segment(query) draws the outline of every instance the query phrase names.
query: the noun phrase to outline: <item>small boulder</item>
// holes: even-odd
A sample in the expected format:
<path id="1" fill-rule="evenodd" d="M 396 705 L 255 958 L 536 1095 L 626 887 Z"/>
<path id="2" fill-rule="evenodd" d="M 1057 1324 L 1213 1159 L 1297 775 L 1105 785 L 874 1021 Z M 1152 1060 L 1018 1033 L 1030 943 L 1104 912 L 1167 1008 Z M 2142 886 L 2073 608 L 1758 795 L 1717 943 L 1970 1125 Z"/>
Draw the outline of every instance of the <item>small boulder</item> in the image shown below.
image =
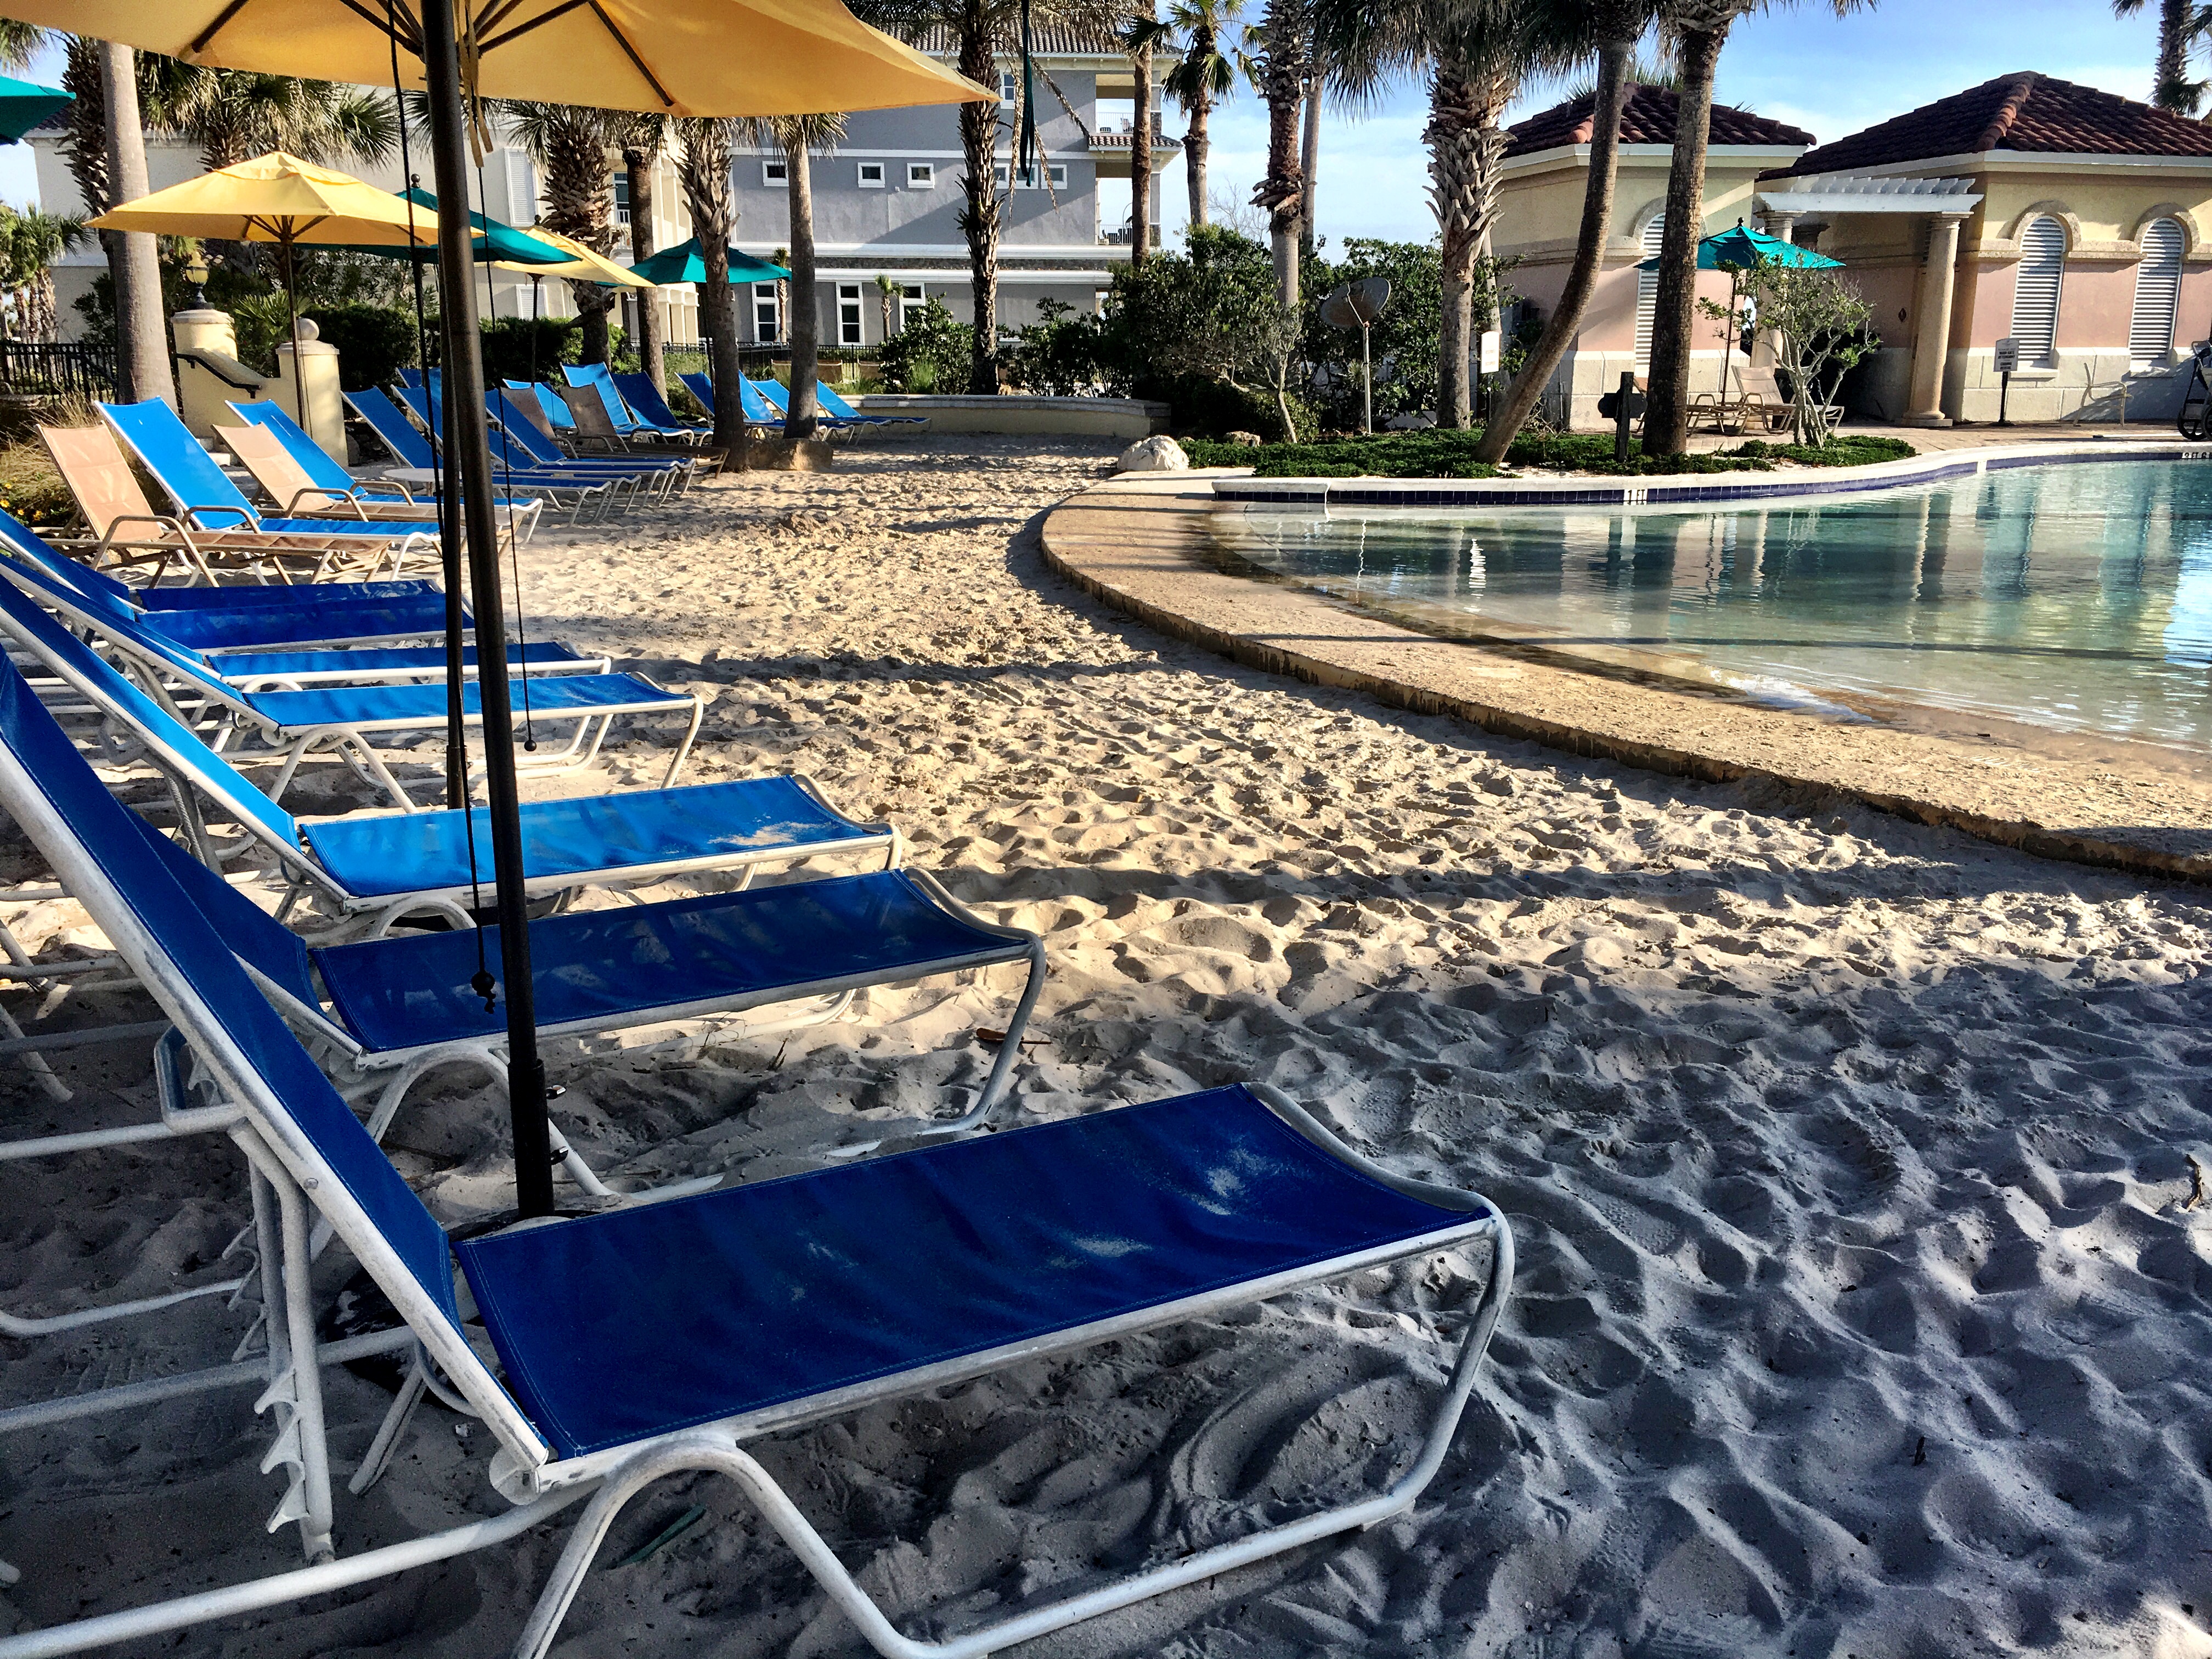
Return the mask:
<path id="1" fill-rule="evenodd" d="M 1257 447 L 1261 446 L 1263 441 L 1257 434 L 1241 430 L 1233 430 L 1225 434 L 1223 441 L 1228 445 L 1249 447 Z"/>
<path id="2" fill-rule="evenodd" d="M 1141 471 L 1170 471 L 1188 470 L 1188 458 L 1173 438 L 1164 435 L 1155 435 L 1142 439 L 1130 445 L 1118 458 L 1116 472 Z"/>

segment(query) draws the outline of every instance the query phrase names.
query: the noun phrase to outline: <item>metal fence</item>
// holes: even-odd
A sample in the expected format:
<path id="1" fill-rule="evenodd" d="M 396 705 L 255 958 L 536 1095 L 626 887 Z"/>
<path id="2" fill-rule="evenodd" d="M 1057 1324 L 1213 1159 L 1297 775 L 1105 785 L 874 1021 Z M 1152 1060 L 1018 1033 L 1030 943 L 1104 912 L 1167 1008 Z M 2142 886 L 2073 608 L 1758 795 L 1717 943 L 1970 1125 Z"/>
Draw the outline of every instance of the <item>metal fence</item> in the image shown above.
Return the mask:
<path id="1" fill-rule="evenodd" d="M 116 398 L 119 379 L 115 349 L 112 343 L 81 342 L 58 343 L 0 341 L 0 392 L 23 394 L 74 394 L 88 399 Z"/>

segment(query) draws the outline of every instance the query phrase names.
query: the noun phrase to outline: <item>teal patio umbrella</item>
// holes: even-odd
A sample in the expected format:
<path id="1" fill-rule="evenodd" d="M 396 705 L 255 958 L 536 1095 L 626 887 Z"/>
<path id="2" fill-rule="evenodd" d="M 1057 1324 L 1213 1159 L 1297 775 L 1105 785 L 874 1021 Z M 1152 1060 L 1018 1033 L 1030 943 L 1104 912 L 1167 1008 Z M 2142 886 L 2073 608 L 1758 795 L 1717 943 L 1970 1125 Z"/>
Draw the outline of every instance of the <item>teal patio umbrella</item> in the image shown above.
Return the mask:
<path id="1" fill-rule="evenodd" d="M 708 277 L 700 246 L 696 237 L 659 252 L 632 267 L 635 273 L 656 286 L 704 283 Z M 726 249 L 729 269 L 728 279 L 732 284 L 788 278 L 788 270 L 744 254 L 733 246 Z"/>
<path id="2" fill-rule="evenodd" d="M 1734 228 L 1701 239 L 1698 246 L 1697 269 L 1728 270 L 1731 273 L 1730 323 L 1723 336 L 1723 355 L 1719 390 L 1724 401 L 1735 331 L 1734 317 L 1741 274 L 1764 263 L 1802 269 L 1841 268 L 1842 262 L 1772 235 L 1749 228 L 1740 220 Z M 1638 263 L 1638 271 L 1656 270 L 1661 264 L 1656 256 Z"/>
<path id="3" fill-rule="evenodd" d="M 63 89 L 42 86 L 5 76 L 0 76 L 0 138 L 10 143 L 20 142 L 26 133 L 48 115 L 74 101 L 73 94 Z"/>
<path id="4" fill-rule="evenodd" d="M 473 234 L 471 239 L 471 258 L 477 263 L 502 262 L 523 266 L 565 264 L 574 257 L 566 251 L 483 214 L 471 211 L 468 216 Z M 435 264 L 438 256 L 435 243 L 428 245 L 345 246 L 344 251 Z M 404 198 L 434 213 L 439 206 L 435 197 L 418 185 L 398 193 Z"/>

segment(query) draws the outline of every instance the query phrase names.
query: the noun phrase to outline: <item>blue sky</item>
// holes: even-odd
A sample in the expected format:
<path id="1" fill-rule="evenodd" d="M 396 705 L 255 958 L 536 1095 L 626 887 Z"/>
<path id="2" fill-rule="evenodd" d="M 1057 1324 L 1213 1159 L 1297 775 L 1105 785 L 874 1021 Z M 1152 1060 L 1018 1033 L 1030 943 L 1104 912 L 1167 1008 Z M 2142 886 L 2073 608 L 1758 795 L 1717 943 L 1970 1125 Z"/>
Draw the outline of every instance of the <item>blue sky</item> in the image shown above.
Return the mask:
<path id="1" fill-rule="evenodd" d="M 1720 64 L 1718 97 L 1811 130 L 1823 143 L 2002 73 L 2031 68 L 2138 99 L 2148 96 L 2156 4 L 2130 20 L 2115 20 L 2106 0 L 1899 0 L 1838 20 L 1824 0 L 1801 0 L 1739 22 Z M 1324 118 L 1318 208 L 1321 234 L 1333 244 L 1346 235 L 1423 240 L 1432 233 L 1419 137 L 1424 118 L 1419 88 L 1408 84 L 1360 119 L 1331 110 Z M 1265 111 L 1247 91 L 1213 118 L 1212 194 L 1246 200 L 1265 161 Z M 27 148 L 0 147 L 0 200 L 27 202 L 35 190 Z M 1186 194 L 1180 162 L 1166 179 L 1164 221 L 1171 235 L 1186 218 Z M 1513 119 L 1557 99 L 1552 88 L 1524 98 Z M 40 64 L 26 77 L 52 82 L 58 62 Z M 1245 0 L 1255 17 L 1265 0 Z"/>
<path id="2" fill-rule="evenodd" d="M 2154 2 L 2133 19 L 2115 20 L 2106 0 L 1893 0 L 1838 20 L 1825 0 L 1805 0 L 1738 22 L 1720 63 L 1717 98 L 1806 128 L 1824 143 L 2008 71 L 2035 70 L 2139 100 L 2148 98 L 2155 37 Z M 1422 240 L 1433 234 L 1419 140 L 1424 118 L 1419 88 L 1409 85 L 1364 120 L 1325 115 L 1317 210 L 1320 233 L 1332 242 L 1348 235 Z M 1214 118 L 1213 194 L 1247 198 L 1266 158 L 1264 109 L 1244 94 Z M 1164 215 L 1171 232 L 1186 216 L 1179 162 Z M 1555 91 L 1522 100 L 1512 119 L 1558 100 Z"/>

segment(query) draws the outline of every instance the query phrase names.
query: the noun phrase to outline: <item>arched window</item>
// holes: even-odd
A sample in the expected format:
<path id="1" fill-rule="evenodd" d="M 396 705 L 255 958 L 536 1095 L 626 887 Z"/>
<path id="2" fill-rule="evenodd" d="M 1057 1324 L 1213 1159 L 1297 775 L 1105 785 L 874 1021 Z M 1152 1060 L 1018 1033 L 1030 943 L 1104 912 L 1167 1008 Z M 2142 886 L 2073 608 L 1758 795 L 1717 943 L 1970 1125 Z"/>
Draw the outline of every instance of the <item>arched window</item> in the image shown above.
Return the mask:
<path id="1" fill-rule="evenodd" d="M 2185 236 L 2181 224 L 2172 218 L 2161 218 L 2147 228 L 2142 240 L 2143 256 L 2138 269 L 2130 321 L 2130 355 L 2132 367 L 2141 368 L 2162 364 L 2171 353 L 2174 336 Z"/>
<path id="2" fill-rule="evenodd" d="M 1638 276 L 1637 306 L 1634 327 L 1634 367 L 1639 377 L 1649 374 L 1658 277 L 1656 270 L 1638 270 Z M 1661 251 L 1663 231 L 1663 215 L 1653 216 L 1641 234 L 1642 258 L 1656 258 Z"/>
<path id="3" fill-rule="evenodd" d="M 2021 365 L 2031 368 L 2051 368 L 2056 365 L 2055 338 L 2061 301 L 2066 244 L 2064 228 L 2057 219 L 2040 216 L 2029 222 L 2021 233 L 2022 254 L 2016 273 L 2011 334 L 2017 343 Z"/>

